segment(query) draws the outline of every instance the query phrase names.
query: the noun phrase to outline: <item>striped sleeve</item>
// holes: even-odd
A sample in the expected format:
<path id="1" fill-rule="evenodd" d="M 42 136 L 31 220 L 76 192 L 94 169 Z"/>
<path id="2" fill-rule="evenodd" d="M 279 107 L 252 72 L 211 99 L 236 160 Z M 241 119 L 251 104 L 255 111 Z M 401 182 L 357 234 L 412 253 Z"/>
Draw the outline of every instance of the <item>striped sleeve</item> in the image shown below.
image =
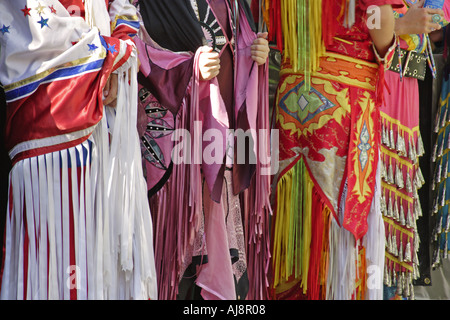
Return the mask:
<path id="1" fill-rule="evenodd" d="M 111 22 L 111 27 L 112 37 L 118 38 L 122 40 L 133 39 L 138 32 L 140 25 L 139 19 L 137 15 L 136 8 L 129 0 L 114 0 L 110 2 L 109 7 L 109 11 Z"/>

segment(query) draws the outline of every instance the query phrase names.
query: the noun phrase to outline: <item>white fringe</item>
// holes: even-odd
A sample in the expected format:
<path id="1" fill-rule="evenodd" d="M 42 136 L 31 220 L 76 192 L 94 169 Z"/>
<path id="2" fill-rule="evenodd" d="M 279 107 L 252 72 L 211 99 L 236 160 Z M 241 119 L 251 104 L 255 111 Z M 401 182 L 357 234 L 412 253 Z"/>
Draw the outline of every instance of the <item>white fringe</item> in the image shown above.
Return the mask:
<path id="1" fill-rule="evenodd" d="M 327 300 L 351 300 L 352 296 L 355 292 L 356 268 L 357 251 L 354 236 L 347 230 L 339 226 L 334 219 L 330 228 L 330 260 L 328 281 Z"/>
<path id="2" fill-rule="evenodd" d="M 142 172 L 140 148 L 136 124 L 137 112 L 137 78 L 128 76 L 137 73 L 137 56 L 135 50 L 128 63 L 118 71 L 119 79 L 118 103 L 115 112 L 106 107 L 105 113 L 112 122 L 108 124 L 105 115 L 89 139 L 76 147 L 20 161 L 12 168 L 9 179 L 13 201 L 9 203 L 6 224 L 5 260 L 0 299 L 70 299 L 70 287 L 77 288 L 77 299 L 157 299 L 155 262 L 153 252 L 153 229 L 147 195 L 147 186 Z M 76 242 L 70 243 L 70 211 L 73 212 L 73 235 Z M 71 265 L 70 256 L 71 249 L 75 249 L 75 265 Z M 28 252 L 24 251 L 25 234 L 29 240 Z M 23 269 L 25 256 L 28 260 L 27 270 Z M 113 135 L 109 148 L 109 133 Z M 74 204 L 69 208 L 69 197 Z M 79 179 L 76 170 L 82 170 Z"/>
<path id="3" fill-rule="evenodd" d="M 333 218 L 330 230 L 330 250 L 329 275 L 327 281 L 327 300 L 351 300 L 356 292 L 356 279 L 359 275 L 357 274 L 356 263 L 358 256 L 358 246 L 353 235 L 345 229 L 340 227 Z M 376 186 L 374 198 L 368 218 L 368 233 L 362 238 L 362 243 L 366 250 L 367 282 L 367 289 L 365 299 L 370 300 L 383 300 L 383 284 L 385 253 L 385 234 L 384 223 L 380 209 L 381 183 L 380 169 L 377 170 Z M 340 209 L 340 213 L 344 212 L 344 205 Z M 342 213 L 341 216 L 341 226 L 342 224 Z"/>
<path id="4" fill-rule="evenodd" d="M 340 221 L 340 225 L 333 218 L 330 227 L 329 242 L 330 240 L 329 273 L 327 281 L 327 300 L 351 300 L 356 288 L 356 270 L 357 248 L 355 239 L 352 233 L 340 226 L 343 220 L 343 214 L 345 211 L 345 201 L 342 201 L 341 206 L 338 213 Z M 345 187 L 342 199 L 345 199 L 347 190 Z"/>
<path id="5" fill-rule="evenodd" d="M 367 277 L 368 275 L 367 283 L 366 300 L 383 300 L 383 284 L 385 257 L 385 227 L 380 206 L 381 192 L 382 194 L 380 168 L 378 168 L 377 173 L 375 194 L 371 210 L 368 217 L 368 223 L 369 229 L 363 240 L 363 244 L 366 249 L 366 253 Z M 379 163 L 381 164 L 381 159 Z"/>
<path id="6" fill-rule="evenodd" d="M 136 77 L 128 77 L 137 73 L 137 55 L 135 49 L 132 56 L 118 71 L 119 88 L 117 106 L 113 112 L 108 112 L 108 119 L 112 133 L 110 166 L 111 171 L 107 183 L 107 192 L 110 197 L 119 201 L 120 205 L 115 205 L 111 210 L 112 218 L 109 222 L 111 227 L 112 263 L 118 268 L 111 268 L 111 272 L 117 272 L 117 282 L 111 280 L 108 296 L 113 299 L 153 299 L 157 299 L 156 282 L 156 272 L 154 264 L 152 225 L 147 197 L 147 186 L 143 175 L 140 145 L 137 130 L 137 108 L 126 108 L 130 105 L 137 106 L 138 89 Z M 126 283 L 125 287 L 119 283 Z"/>
<path id="7" fill-rule="evenodd" d="M 85 9 L 85 20 L 91 28 L 96 27 L 99 29 L 101 35 L 106 36 L 111 36 L 110 17 L 108 12 L 103 0 L 83 0 Z"/>

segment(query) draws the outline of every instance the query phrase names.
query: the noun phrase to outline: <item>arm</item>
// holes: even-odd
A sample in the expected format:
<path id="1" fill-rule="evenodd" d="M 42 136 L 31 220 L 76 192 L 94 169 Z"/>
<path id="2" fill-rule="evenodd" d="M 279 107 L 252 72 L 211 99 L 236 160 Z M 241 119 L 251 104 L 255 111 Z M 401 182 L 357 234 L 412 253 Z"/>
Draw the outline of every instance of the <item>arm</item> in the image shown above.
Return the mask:
<path id="1" fill-rule="evenodd" d="M 391 5 L 381 5 L 378 10 L 374 10 L 368 15 L 368 19 L 371 19 L 373 14 L 379 14 L 378 18 L 380 22 L 380 28 L 369 28 L 369 32 L 374 44 L 375 48 L 377 52 L 380 57 L 384 57 L 388 53 L 389 49 L 395 41 L 395 37 L 394 33 L 395 29 L 395 20 L 393 12 Z"/>
<path id="2" fill-rule="evenodd" d="M 136 8 L 131 4 L 129 0 L 114 0 L 110 2 L 109 13 L 111 24 L 111 36 L 123 40 L 131 40 L 137 34 L 140 25 L 136 10 Z M 117 74 L 112 73 L 104 88 L 103 95 L 104 93 L 104 105 L 115 106 L 118 88 L 118 81 Z"/>

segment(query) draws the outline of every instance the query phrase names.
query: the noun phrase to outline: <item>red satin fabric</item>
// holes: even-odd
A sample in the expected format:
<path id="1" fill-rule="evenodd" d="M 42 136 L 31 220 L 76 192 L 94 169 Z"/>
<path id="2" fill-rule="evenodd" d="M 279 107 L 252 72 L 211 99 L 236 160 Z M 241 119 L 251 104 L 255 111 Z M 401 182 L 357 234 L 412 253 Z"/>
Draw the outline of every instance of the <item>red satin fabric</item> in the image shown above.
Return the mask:
<path id="1" fill-rule="evenodd" d="M 111 72 L 119 67 L 129 55 L 131 47 L 126 54 L 117 64 L 113 64 L 118 52 L 113 54 L 109 52 L 100 71 L 85 74 L 62 80 L 54 81 L 40 85 L 32 95 L 8 104 L 6 121 L 5 138 L 5 147 L 10 150 L 19 143 L 73 133 L 91 127 L 99 122 L 103 114 L 102 90 Z M 36 156 L 74 146 L 87 139 L 89 134 L 79 139 L 41 148 L 36 148 L 19 154 L 13 159 L 13 163 L 27 157 Z M 105 38 L 106 42 L 119 48 L 120 44 L 118 39 L 112 38 Z"/>

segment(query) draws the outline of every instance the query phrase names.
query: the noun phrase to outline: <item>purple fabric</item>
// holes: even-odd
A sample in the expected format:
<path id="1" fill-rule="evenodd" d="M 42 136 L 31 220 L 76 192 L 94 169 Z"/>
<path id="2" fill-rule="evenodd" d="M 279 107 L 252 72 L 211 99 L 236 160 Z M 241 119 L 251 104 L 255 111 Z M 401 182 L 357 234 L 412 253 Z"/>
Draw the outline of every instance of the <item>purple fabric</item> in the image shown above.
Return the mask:
<path id="1" fill-rule="evenodd" d="M 149 66 L 148 58 L 151 57 L 154 64 L 164 69 L 169 70 L 174 68 L 193 57 L 193 54 L 189 52 L 173 52 L 160 47 L 158 44 L 153 41 L 145 31 L 145 29 L 142 29 L 136 42 L 136 46 L 138 50 L 139 54 L 142 59 L 140 61 L 140 70 L 145 76 L 149 76 L 151 69 L 150 64 Z M 145 54 L 146 48 L 147 46 L 150 51 L 148 55 Z"/>
<path id="2" fill-rule="evenodd" d="M 225 155 L 227 130 L 229 129 L 228 114 L 223 100 L 220 91 L 217 78 L 207 81 L 200 81 L 198 61 L 199 54 L 196 54 L 196 59 L 194 59 L 194 74 L 191 91 L 191 103 L 190 108 L 194 110 L 199 110 L 195 117 L 191 117 L 191 121 L 202 121 L 202 137 L 205 137 L 205 133 L 210 132 L 215 132 L 214 137 L 222 137 L 221 148 L 217 148 L 219 141 L 210 142 L 202 138 L 202 148 L 201 153 L 202 155 L 208 145 L 215 142 L 215 150 L 220 152 L 223 156 L 221 159 L 223 160 Z M 202 170 L 204 175 L 213 200 L 219 202 L 221 197 L 222 189 L 223 175 L 219 177 L 219 173 L 223 171 L 223 161 L 217 163 L 207 163 L 205 157 L 202 157 Z M 195 126 L 192 122 L 191 127 Z M 216 182 L 220 182 L 218 185 Z"/>
<path id="3" fill-rule="evenodd" d="M 220 50 L 220 61 L 221 67 L 219 75 L 217 77 L 219 84 L 221 94 L 226 106 L 229 118 L 230 128 L 234 128 L 235 124 L 233 115 L 234 101 L 234 54 L 231 42 L 233 35 L 232 30 L 228 16 L 229 9 L 226 1 L 214 1 L 208 0 L 208 3 L 216 18 L 218 23 L 223 31 L 225 37 L 226 37 L 227 44 Z"/>
<path id="4" fill-rule="evenodd" d="M 449 1 L 445 1 L 444 4 L 443 10 L 444 12 L 444 16 L 447 21 L 450 21 L 450 3 Z"/>
<path id="5" fill-rule="evenodd" d="M 268 65 L 258 67 L 251 57 L 250 48 L 256 36 L 245 18 L 245 12 L 241 9 L 240 29 L 235 56 L 231 51 L 226 71 L 230 71 L 228 76 L 221 70 L 222 76 L 209 81 L 199 81 L 198 59 L 199 53 L 192 54 L 169 52 L 158 48 L 148 39 L 142 42 L 137 38 L 137 44 L 141 61 L 141 74 L 147 81 L 155 95 L 165 107 L 176 106 L 180 95 L 182 102 L 179 109 L 171 109 L 177 116 L 174 128 L 187 129 L 191 134 L 191 165 L 175 165 L 167 187 L 159 192 L 158 204 L 154 210 L 156 230 L 155 253 L 162 265 L 157 269 L 160 274 L 159 289 L 161 297 L 174 297 L 176 289 L 170 288 L 177 283 L 178 272 L 199 231 L 204 208 L 205 212 L 205 237 L 208 250 L 208 264 L 199 268 L 197 282 L 202 289 L 202 296 L 206 299 L 235 299 L 235 291 L 224 225 L 222 196 L 224 171 L 224 163 L 205 163 L 204 158 L 200 162 L 194 157 L 201 154 L 214 141 L 204 141 L 198 145 L 193 143 L 195 129 L 203 135 L 211 129 L 219 131 L 223 138 L 220 152 L 225 156 L 226 138 L 226 131 L 230 126 L 234 129 L 269 129 L 268 86 Z M 263 281 L 253 281 L 251 297 L 261 297 L 265 289 L 269 252 L 267 234 L 270 185 L 270 177 L 261 175 L 260 163 L 256 165 L 233 165 L 233 182 L 236 193 L 245 190 L 245 224 L 248 241 L 248 256 L 251 261 L 249 277 Z M 202 178 L 205 178 L 207 191 L 202 191 Z M 177 257 L 169 258 L 165 255 L 170 251 Z M 202 121 L 202 128 L 196 127 L 195 121 Z M 257 154 L 259 147 L 255 145 L 252 151 Z M 214 6 L 220 1 L 209 1 Z M 169 93 L 177 97 L 165 97 Z M 233 94 L 228 94 L 227 85 Z M 185 67 L 191 62 L 190 68 Z"/>
<path id="6" fill-rule="evenodd" d="M 256 37 L 246 19 L 244 19 L 240 21 L 240 26 L 237 44 L 236 61 L 235 108 L 235 117 L 236 129 L 241 129 L 245 131 L 251 129 L 252 136 L 254 143 L 252 150 L 246 150 L 246 152 L 253 152 L 254 156 L 258 156 L 257 149 L 258 139 L 256 129 L 260 129 L 257 122 L 259 112 L 261 117 L 264 110 L 268 109 L 268 102 L 266 98 L 261 95 L 268 81 L 267 76 L 259 71 L 265 67 L 260 67 L 255 63 L 251 57 L 251 46 Z M 235 163 L 233 175 L 233 189 L 236 194 L 240 193 L 248 187 L 256 169 L 255 164 L 247 163 Z"/>
<path id="7" fill-rule="evenodd" d="M 202 288 L 201 296 L 206 300 L 236 300 L 236 293 L 232 267 L 228 243 L 228 234 L 226 225 L 227 213 L 225 208 L 226 204 L 213 201 L 210 196 L 208 190 L 204 191 L 205 234 L 208 257 L 208 263 L 202 266 L 196 282 L 198 286 Z"/>
<path id="8" fill-rule="evenodd" d="M 186 52 L 173 52 L 160 48 L 150 38 L 145 32 L 140 38 L 136 38 L 135 41 L 139 54 L 139 59 L 141 63 L 139 75 L 139 82 L 149 89 L 152 93 L 162 105 L 170 110 L 174 116 L 177 114 L 180 106 L 186 94 L 186 90 L 190 81 L 192 73 L 193 55 Z"/>

